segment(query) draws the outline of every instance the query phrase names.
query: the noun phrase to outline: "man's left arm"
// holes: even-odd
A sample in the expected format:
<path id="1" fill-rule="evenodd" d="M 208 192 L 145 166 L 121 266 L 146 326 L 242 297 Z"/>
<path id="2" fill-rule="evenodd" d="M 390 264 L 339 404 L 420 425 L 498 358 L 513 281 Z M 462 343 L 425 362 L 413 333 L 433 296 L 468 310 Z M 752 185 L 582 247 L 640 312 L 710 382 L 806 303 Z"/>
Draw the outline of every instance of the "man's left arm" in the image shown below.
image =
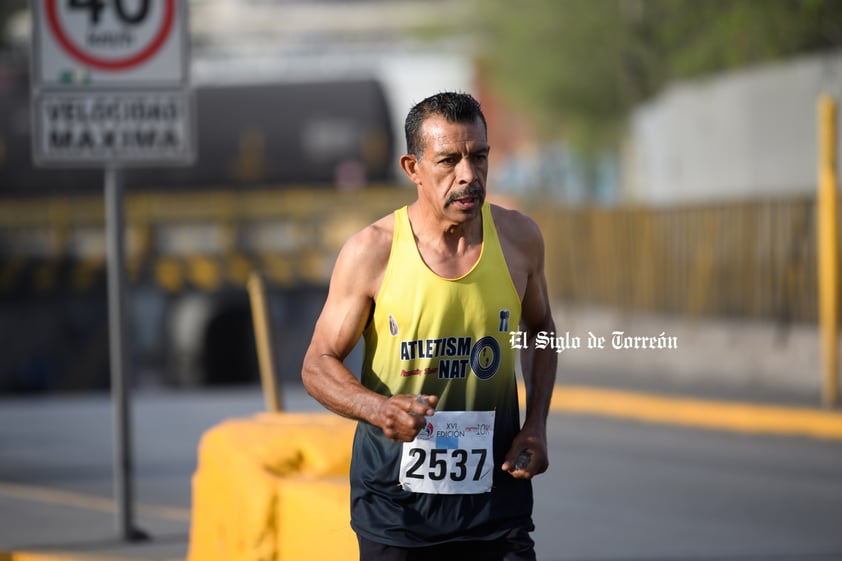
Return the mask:
<path id="1" fill-rule="evenodd" d="M 529 268 L 526 288 L 522 303 L 521 324 L 527 335 L 527 348 L 521 349 L 521 367 L 526 389 L 526 415 L 521 430 L 515 438 L 501 468 L 517 478 L 530 478 L 547 470 L 548 462 L 546 424 L 556 377 L 557 363 L 557 353 L 551 348 L 535 349 L 535 336 L 542 331 L 553 335 L 555 328 L 550 305 L 544 269 L 544 242 L 537 225 L 531 223 L 534 232 L 531 242 L 523 247 Z"/>

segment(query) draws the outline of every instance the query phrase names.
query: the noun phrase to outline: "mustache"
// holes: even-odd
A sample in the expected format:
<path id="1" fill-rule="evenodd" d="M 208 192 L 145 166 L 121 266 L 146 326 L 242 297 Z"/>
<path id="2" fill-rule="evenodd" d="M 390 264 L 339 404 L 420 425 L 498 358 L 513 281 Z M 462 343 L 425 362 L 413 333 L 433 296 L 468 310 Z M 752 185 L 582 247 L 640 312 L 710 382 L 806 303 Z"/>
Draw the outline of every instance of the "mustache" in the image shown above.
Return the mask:
<path id="1" fill-rule="evenodd" d="M 482 202 L 484 199 L 484 195 L 483 190 L 478 186 L 472 185 L 467 188 L 461 191 L 455 193 L 451 193 L 448 197 L 446 201 L 446 206 L 449 205 L 459 199 L 470 197 L 474 197 L 480 199 Z"/>

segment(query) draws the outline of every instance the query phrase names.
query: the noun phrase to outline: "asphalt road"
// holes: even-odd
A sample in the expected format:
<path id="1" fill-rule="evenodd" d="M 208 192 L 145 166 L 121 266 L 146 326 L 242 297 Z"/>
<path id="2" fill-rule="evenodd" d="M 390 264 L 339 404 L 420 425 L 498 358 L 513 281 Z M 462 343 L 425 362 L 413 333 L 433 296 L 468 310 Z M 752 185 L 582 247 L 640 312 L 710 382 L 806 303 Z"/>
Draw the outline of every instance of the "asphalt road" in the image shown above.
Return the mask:
<path id="1" fill-rule="evenodd" d="M 805 439 L 747 435 L 556 414 L 550 419 L 551 449 L 551 472 L 536 481 L 536 541 L 544 561 L 818 561 L 842 559 L 842 444 Z"/>
<path id="2" fill-rule="evenodd" d="M 842 559 L 842 442 L 790 437 L 760 436 L 659 425 L 581 415 L 553 414 L 549 423 L 551 470 L 536 480 L 535 537 L 540 560 L 547 561 L 817 561 Z M 127 546 L 116 537 L 116 518 L 113 512 L 111 406 L 107 395 L 0 399 L 0 551 L 37 548 L 151 559 L 182 559 L 186 556 L 189 526 L 190 486 L 199 438 L 206 429 L 229 417 L 249 415 L 264 408 L 262 394 L 256 388 L 183 393 L 141 392 L 132 398 L 135 469 L 134 483 L 138 525 L 153 537 L 147 544 Z M 294 411 L 321 410 L 297 387 L 285 389 L 288 410 Z"/>

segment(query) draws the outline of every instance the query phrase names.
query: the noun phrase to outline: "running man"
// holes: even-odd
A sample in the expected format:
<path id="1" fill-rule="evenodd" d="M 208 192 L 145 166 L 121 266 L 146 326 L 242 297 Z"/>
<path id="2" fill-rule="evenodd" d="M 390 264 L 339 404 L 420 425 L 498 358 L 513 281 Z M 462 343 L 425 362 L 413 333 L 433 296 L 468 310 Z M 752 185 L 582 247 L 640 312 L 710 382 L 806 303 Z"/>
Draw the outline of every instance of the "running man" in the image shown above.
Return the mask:
<path id="1" fill-rule="evenodd" d="M 486 121 L 478 102 L 468 94 L 447 92 L 431 96 L 412 107 L 405 122 L 407 153 L 400 158 L 401 168 L 417 188 L 418 199 L 351 236 L 340 251 L 330 283 L 328 296 L 303 362 L 302 378 L 308 392 L 329 410 L 358 421 L 351 466 L 351 524 L 359 539 L 361 560 L 458 560 L 534 561 L 531 478 L 548 469 L 546 423 L 556 371 L 556 352 L 535 350 L 531 340 L 538 331 L 554 332 L 544 272 L 544 241 L 536 224 L 524 214 L 485 202 L 489 152 Z M 526 415 L 521 425 L 510 331 L 527 331 L 529 347 L 520 351 L 527 396 Z M 342 363 L 362 336 L 365 342 L 360 380 Z"/>

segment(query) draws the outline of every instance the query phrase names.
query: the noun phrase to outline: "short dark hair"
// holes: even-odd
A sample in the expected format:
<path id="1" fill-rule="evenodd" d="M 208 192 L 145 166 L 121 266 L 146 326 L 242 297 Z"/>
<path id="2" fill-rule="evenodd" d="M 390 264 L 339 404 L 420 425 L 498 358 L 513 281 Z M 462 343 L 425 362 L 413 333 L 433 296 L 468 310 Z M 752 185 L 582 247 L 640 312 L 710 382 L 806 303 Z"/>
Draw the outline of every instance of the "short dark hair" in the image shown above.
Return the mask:
<path id="1" fill-rule="evenodd" d="M 405 120 L 405 132 L 407 148 L 407 153 L 415 155 L 420 157 L 424 149 L 421 131 L 423 122 L 431 116 L 436 115 L 442 116 L 451 123 L 474 123 L 478 117 L 487 131 L 487 124 L 479 103 L 474 97 L 467 93 L 455 92 L 443 92 L 431 96 L 414 105 L 410 110 Z"/>

